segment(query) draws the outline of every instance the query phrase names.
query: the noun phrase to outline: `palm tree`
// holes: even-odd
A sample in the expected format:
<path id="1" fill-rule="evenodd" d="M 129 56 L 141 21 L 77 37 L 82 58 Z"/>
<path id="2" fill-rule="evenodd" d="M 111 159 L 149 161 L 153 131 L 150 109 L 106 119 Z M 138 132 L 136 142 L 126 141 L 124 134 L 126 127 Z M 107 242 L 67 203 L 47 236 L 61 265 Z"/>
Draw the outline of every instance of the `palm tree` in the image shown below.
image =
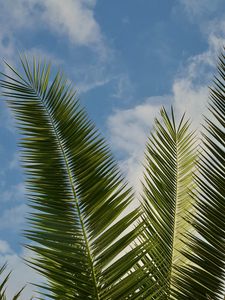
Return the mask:
<path id="1" fill-rule="evenodd" d="M 225 206 L 224 165 L 225 153 L 225 56 L 221 55 L 218 68 L 219 76 L 215 80 L 211 93 L 209 108 L 212 116 L 205 121 L 206 132 L 202 135 L 202 148 L 199 155 L 196 149 L 197 141 L 195 135 L 190 129 L 190 122 L 183 116 L 176 125 L 173 109 L 170 116 L 163 107 L 161 111 L 161 120 L 155 120 L 155 126 L 146 146 L 146 154 L 142 201 L 139 208 L 132 210 L 133 193 L 124 180 L 105 142 L 100 136 L 84 110 L 80 107 L 76 94 L 62 74 L 58 73 L 54 78 L 50 80 L 50 66 L 33 60 L 32 68 L 26 58 L 21 59 L 24 75 L 20 74 L 9 65 L 13 76 L 5 75 L 1 85 L 18 122 L 18 127 L 23 136 L 20 144 L 22 148 L 22 160 L 27 176 L 27 189 L 29 204 L 32 209 L 28 219 L 29 226 L 25 233 L 30 242 L 27 247 L 37 254 L 29 264 L 47 278 L 46 283 L 41 285 L 43 295 L 53 299 L 96 299 L 101 300 L 128 299 L 145 299 L 162 300 L 167 299 L 218 300 L 224 296 L 225 258 Z"/>

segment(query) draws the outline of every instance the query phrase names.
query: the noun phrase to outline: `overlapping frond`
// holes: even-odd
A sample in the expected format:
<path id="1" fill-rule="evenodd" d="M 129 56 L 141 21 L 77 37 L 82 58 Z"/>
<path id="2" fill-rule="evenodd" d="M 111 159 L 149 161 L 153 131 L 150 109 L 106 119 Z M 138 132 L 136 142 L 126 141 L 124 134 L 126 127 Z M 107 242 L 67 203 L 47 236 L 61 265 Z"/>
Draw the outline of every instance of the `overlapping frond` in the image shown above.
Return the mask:
<path id="1" fill-rule="evenodd" d="M 190 125 L 183 115 L 177 126 L 172 109 L 171 118 L 163 107 L 161 111 L 162 122 L 156 119 L 154 130 L 147 143 L 142 212 L 140 217 L 140 209 L 126 211 L 133 199 L 132 191 L 126 184 L 117 167 L 108 148 L 76 98 L 76 94 L 62 74 L 58 73 L 51 81 L 50 76 L 50 66 L 34 60 L 31 68 L 25 57 L 21 60 L 25 77 L 10 67 L 13 76 L 6 75 L 0 83 L 18 122 L 18 126 L 23 136 L 21 144 L 23 165 L 27 175 L 27 192 L 30 206 L 32 210 L 28 218 L 29 226 L 24 235 L 32 242 L 26 246 L 37 254 L 30 264 L 47 278 L 47 283 L 39 286 L 43 291 L 43 295 L 56 300 L 86 299 L 105 300 L 139 299 L 152 300 L 184 299 L 191 300 L 222 300 L 225 293 L 225 181 L 225 56 L 221 54 L 219 66 L 219 77 L 215 79 L 214 86 L 211 90 L 211 100 L 209 108 L 212 117 L 206 119 L 206 131 L 203 135 L 203 152 L 198 163 L 198 174 L 193 178 L 197 156 L 195 134 L 189 129 Z M 0 286 L 0 299 L 5 300 L 5 287 L 8 275 Z M 21 291 L 13 298 L 18 300 Z M 126 248 L 131 249 L 124 255 Z"/>
<path id="2" fill-rule="evenodd" d="M 190 193 L 193 188 L 193 173 L 196 160 L 195 137 L 194 133 L 189 128 L 189 121 L 185 121 L 184 115 L 177 127 L 174 118 L 173 110 L 171 110 L 171 119 L 163 108 L 161 111 L 162 122 L 156 119 L 154 131 L 150 137 L 147 144 L 144 184 L 144 194 L 143 198 L 144 220 L 146 224 L 145 238 L 149 241 L 146 257 L 142 260 L 143 264 L 143 268 L 148 274 L 152 282 L 149 286 L 145 287 L 148 291 L 149 299 L 170 299 L 174 288 L 173 278 L 175 269 L 184 263 L 185 259 L 180 252 L 184 247 L 183 236 L 190 229 L 190 225 L 185 219 L 187 215 L 192 209 L 193 201 L 192 197 Z"/>
<path id="3" fill-rule="evenodd" d="M 94 126 L 89 120 L 86 113 L 80 106 L 73 89 L 67 82 L 63 75 L 58 73 L 51 82 L 50 77 L 50 66 L 34 61 L 31 68 L 25 57 L 21 61 L 25 74 L 25 78 L 9 66 L 13 73 L 12 78 L 6 74 L 0 85 L 4 88 L 4 95 L 15 114 L 19 128 L 23 136 L 21 144 L 22 160 L 27 176 L 27 186 L 29 202 L 32 212 L 28 218 L 29 226 L 25 233 L 33 244 L 26 245 L 38 255 L 30 264 L 48 278 L 48 284 L 44 285 L 44 293 L 53 299 L 125 299 L 130 294 L 129 285 L 135 291 L 139 283 L 145 276 L 132 268 L 142 252 L 141 245 L 120 258 L 117 257 L 136 239 L 140 226 L 127 230 L 135 222 L 139 215 L 139 209 L 133 210 L 123 217 L 121 215 L 131 202 L 133 198 L 132 191 L 128 188 L 117 167 L 105 142 L 99 135 Z M 134 294 L 130 299 L 137 299 Z"/>
<path id="4" fill-rule="evenodd" d="M 185 268 L 180 269 L 178 285 L 180 293 L 178 295 L 179 299 L 202 300 L 211 299 L 215 300 L 224 299 L 225 291 L 225 190 L 225 57 L 223 53 L 220 58 L 218 68 L 219 76 L 215 78 L 214 85 L 211 89 L 211 95 L 209 105 L 210 117 L 206 118 L 206 132 L 202 135 L 203 151 L 199 165 L 200 176 L 196 178 L 199 192 L 198 195 L 196 209 L 196 215 L 193 224 L 195 229 L 196 235 L 189 235 L 188 240 L 189 250 L 184 254 L 192 261 L 192 265 Z"/>

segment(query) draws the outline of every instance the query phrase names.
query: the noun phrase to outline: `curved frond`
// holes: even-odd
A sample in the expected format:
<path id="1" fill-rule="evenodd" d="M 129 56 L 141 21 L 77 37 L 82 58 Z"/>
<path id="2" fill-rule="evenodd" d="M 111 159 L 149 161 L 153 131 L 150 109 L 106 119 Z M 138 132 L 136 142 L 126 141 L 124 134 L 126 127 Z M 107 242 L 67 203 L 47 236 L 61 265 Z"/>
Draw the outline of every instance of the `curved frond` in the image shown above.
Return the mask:
<path id="1" fill-rule="evenodd" d="M 129 230 L 139 216 L 139 210 L 135 209 L 123 216 L 125 210 L 133 199 L 132 190 L 128 188 L 117 167 L 108 148 L 77 100 L 76 94 L 63 75 L 59 73 L 50 81 L 50 65 L 42 65 L 34 59 L 32 68 L 25 58 L 21 60 L 25 78 L 9 66 L 13 73 L 12 77 L 7 76 L 1 81 L 1 85 L 18 122 L 18 127 L 23 135 L 21 146 L 23 165 L 27 175 L 27 186 L 29 202 L 32 211 L 28 219 L 30 227 L 25 232 L 27 238 L 33 242 L 26 246 L 34 251 L 38 257 L 29 263 L 48 279 L 48 284 L 43 287 L 49 298 L 56 299 L 124 299 L 130 294 L 127 289 L 128 283 L 122 286 L 120 282 L 126 282 L 135 261 L 139 259 L 141 251 L 138 247 L 120 258 L 117 257 L 136 239 L 139 228 Z M 133 270 L 129 279 L 133 288 L 137 289 L 138 282 Z"/>
<path id="2" fill-rule="evenodd" d="M 196 159 L 195 142 L 196 142 L 194 134 L 189 128 L 189 121 L 185 121 L 184 115 L 176 127 L 173 111 L 172 109 L 170 118 L 164 108 L 161 111 L 162 122 L 156 119 L 155 124 L 155 129 L 149 139 L 147 144 L 145 169 L 143 205 L 144 213 L 144 220 L 146 224 L 145 238 L 149 241 L 146 258 L 142 260 L 144 267 L 147 271 L 153 283 L 147 287 L 151 299 L 170 299 L 174 286 L 175 269 L 186 261 L 185 257 L 180 253 L 184 246 L 183 238 L 184 234 L 190 230 L 190 225 L 185 219 L 188 213 L 192 210 L 193 202 L 190 192 L 193 188 L 193 173 Z"/>
<path id="3" fill-rule="evenodd" d="M 211 114 L 209 118 L 206 118 L 206 133 L 202 134 L 203 152 L 199 165 L 200 176 L 196 179 L 198 187 L 198 195 L 196 207 L 196 214 L 193 225 L 197 234 L 188 236 L 189 251 L 184 254 L 192 261 L 192 265 L 188 267 L 180 269 L 178 285 L 179 289 L 179 299 L 183 299 L 202 300 L 211 299 L 215 300 L 224 299 L 225 291 L 225 190 L 225 57 L 223 53 L 220 58 L 218 68 L 219 76 L 215 78 L 214 85 L 211 89 L 211 94 L 209 108 Z"/>

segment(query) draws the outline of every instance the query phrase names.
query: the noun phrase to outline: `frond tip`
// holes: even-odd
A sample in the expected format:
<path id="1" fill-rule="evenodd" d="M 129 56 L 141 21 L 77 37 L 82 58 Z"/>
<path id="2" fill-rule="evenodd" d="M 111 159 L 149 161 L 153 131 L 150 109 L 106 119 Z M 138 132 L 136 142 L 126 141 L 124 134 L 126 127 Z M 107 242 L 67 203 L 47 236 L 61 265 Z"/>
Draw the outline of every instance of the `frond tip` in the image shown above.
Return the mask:
<path id="1" fill-rule="evenodd" d="M 193 200 L 190 193 L 193 189 L 193 173 L 195 168 L 196 158 L 196 154 L 195 147 L 196 141 L 194 133 L 189 130 L 189 121 L 185 121 L 184 115 L 181 119 L 180 122 L 176 127 L 174 113 L 171 109 L 171 119 L 163 107 L 161 113 L 162 121 L 155 119 L 155 128 L 148 141 L 146 149 L 145 180 L 143 185 L 144 189 L 144 194 L 143 198 L 144 202 L 143 208 L 144 212 L 144 220 L 146 224 L 145 238 L 149 241 L 146 258 L 142 261 L 152 278 L 152 286 L 149 287 L 149 294 L 154 293 L 156 299 L 167 299 L 164 297 L 170 297 L 171 292 L 174 288 L 174 269 L 183 264 L 185 259 L 181 254 L 181 250 L 184 246 L 183 239 L 184 234 L 190 230 L 190 225 L 185 219 L 193 207 Z"/>

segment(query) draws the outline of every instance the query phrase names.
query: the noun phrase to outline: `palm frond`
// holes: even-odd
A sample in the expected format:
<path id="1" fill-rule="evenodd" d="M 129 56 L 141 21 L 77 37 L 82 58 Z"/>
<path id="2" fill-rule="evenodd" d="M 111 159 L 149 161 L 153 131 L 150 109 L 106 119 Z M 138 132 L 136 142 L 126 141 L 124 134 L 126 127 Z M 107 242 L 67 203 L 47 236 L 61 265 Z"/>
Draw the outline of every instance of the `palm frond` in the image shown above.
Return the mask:
<path id="1" fill-rule="evenodd" d="M 27 187 L 29 202 L 32 212 L 28 218 L 29 226 L 24 235 L 33 242 L 26 246 L 37 254 L 37 258 L 33 259 L 30 264 L 48 279 L 48 283 L 41 286 L 44 294 L 53 299 L 125 299 L 129 293 L 126 283 L 121 289 L 121 282 L 126 282 L 131 271 L 130 283 L 136 290 L 138 284 L 143 278 L 135 276 L 133 265 L 142 253 L 141 247 L 136 248 L 120 258 L 118 257 L 137 237 L 140 226 L 128 230 L 139 216 L 139 209 L 131 210 L 127 215 L 123 216 L 125 210 L 133 199 L 133 194 L 121 175 L 104 140 L 100 136 L 84 110 L 80 106 L 74 91 L 62 74 L 58 73 L 51 82 L 50 75 L 50 66 L 33 60 L 32 68 L 25 57 L 21 60 L 25 76 L 21 75 L 10 66 L 13 76 L 4 75 L 1 85 L 18 122 L 18 127 L 23 135 L 21 146 L 23 165 L 27 175 Z"/>
<path id="2" fill-rule="evenodd" d="M 198 195 L 196 207 L 196 213 L 193 225 L 197 234 L 188 236 L 188 240 L 189 250 L 184 253 L 192 261 L 192 265 L 180 269 L 178 285 L 179 291 L 179 299 L 191 299 L 196 300 L 211 299 L 216 300 L 223 299 L 225 292 L 225 191 L 225 96 L 225 57 L 223 53 L 219 60 L 219 64 L 218 68 L 219 76 L 215 78 L 214 85 L 211 89 L 211 94 L 209 106 L 209 110 L 212 115 L 206 119 L 206 133 L 202 134 L 203 151 L 199 165 L 200 176 L 196 178 L 198 189 Z"/>
<path id="3" fill-rule="evenodd" d="M 151 278 L 152 284 L 145 288 L 148 290 L 149 299 L 169 299 L 174 288 L 174 283 L 175 269 L 186 262 L 186 258 L 180 253 L 184 246 L 183 238 L 185 233 L 190 230 L 190 225 L 186 218 L 188 214 L 192 209 L 193 203 L 192 197 L 190 193 L 193 189 L 193 173 L 196 160 L 195 135 L 189 128 L 189 123 L 183 116 L 176 127 L 173 109 L 171 109 L 171 118 L 163 107 L 161 111 L 162 123 L 156 118 L 155 125 L 155 129 L 148 141 L 147 145 L 144 184 L 143 208 L 144 212 L 144 220 L 146 224 L 145 238 L 149 241 L 146 258 L 142 259 L 143 267 Z"/>

